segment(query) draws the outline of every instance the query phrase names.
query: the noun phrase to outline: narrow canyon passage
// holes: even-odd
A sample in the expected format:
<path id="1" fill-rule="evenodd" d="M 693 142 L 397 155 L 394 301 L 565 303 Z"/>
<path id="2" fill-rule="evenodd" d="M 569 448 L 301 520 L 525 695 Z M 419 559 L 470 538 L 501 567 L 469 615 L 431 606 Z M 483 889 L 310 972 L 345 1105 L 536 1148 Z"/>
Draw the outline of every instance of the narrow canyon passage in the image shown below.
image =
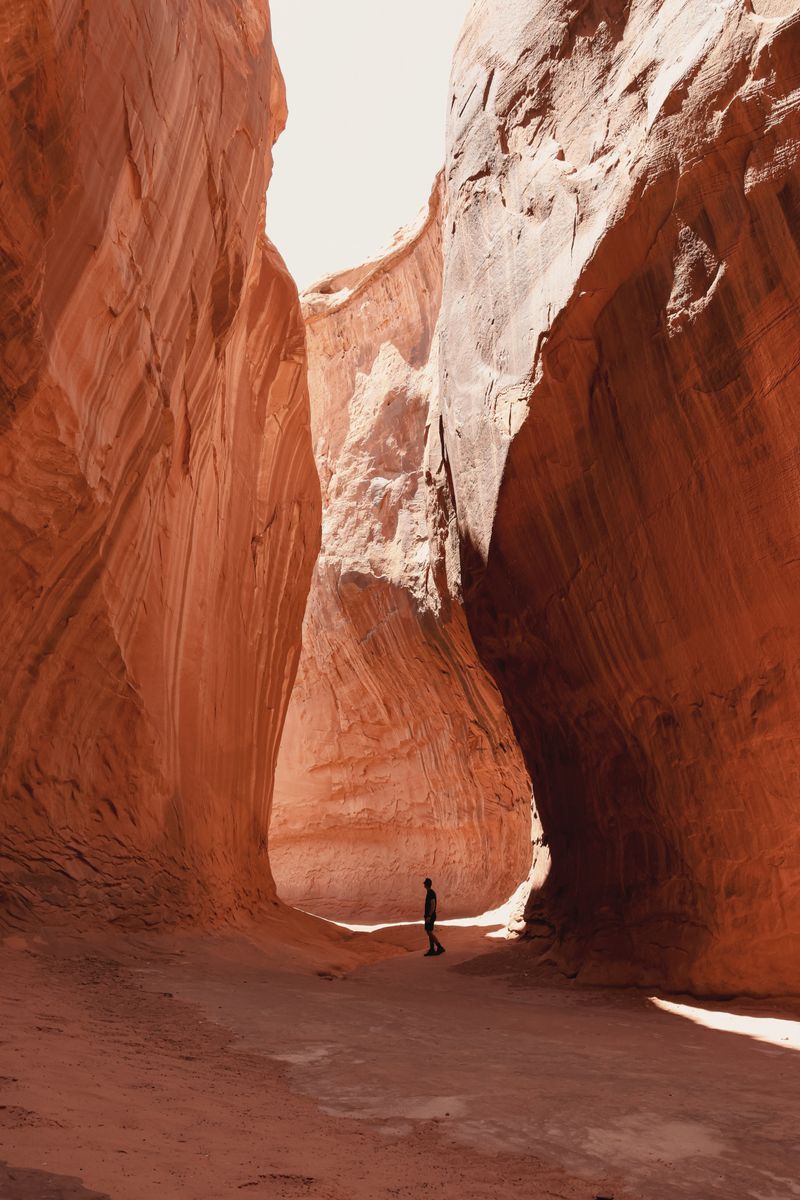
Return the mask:
<path id="1" fill-rule="evenodd" d="M 456 913 L 476 912 L 503 899 L 535 864 L 525 932 L 583 982 L 659 985 L 707 994 L 782 994 L 800 991 L 800 758 L 800 613 L 797 600 L 798 397 L 800 324 L 800 30 L 794 5 L 775 0 L 732 5 L 562 0 L 530 10 L 525 3 L 474 5 L 455 51 L 444 172 L 419 223 L 400 233 L 384 256 L 328 277 L 304 294 L 312 433 L 322 492 L 322 547 L 309 597 L 299 669 L 276 767 L 270 856 L 284 898 L 327 915 L 378 920 L 414 915 L 416 878 L 436 873 Z"/>
<path id="2" fill-rule="evenodd" d="M 375 261 L 320 283 L 300 297 L 306 324 L 311 425 L 323 499 L 322 540 L 305 615 L 302 652 L 277 759 L 270 831 L 270 862 L 281 899 L 327 917 L 370 922 L 418 917 L 423 877 L 435 875 L 446 915 L 464 917 L 503 903 L 528 874 L 535 826 L 530 778 L 496 685 L 478 658 L 461 604 L 454 597 L 458 569 L 447 480 L 438 437 L 438 385 L 433 362 L 442 283 L 443 181 L 438 180 L 418 222 L 396 234 L 389 252 Z"/>
<path id="3" fill-rule="evenodd" d="M 299 1200 L 795 1200 L 800 1186 L 800 0 L 474 0 L 452 59 L 443 154 L 420 189 L 421 213 L 381 251 L 324 277 L 301 294 L 270 233 L 272 155 L 290 108 L 267 0 L 5 0 L 0 6 L 0 1128 L 0 1200 Z M 393 14 L 381 46 L 352 46 L 398 76 L 375 87 L 405 105 L 418 98 L 414 47 L 399 55 L 402 6 L 381 0 Z M 446 956 L 424 957 L 422 879 L 435 880 Z M 317 112 L 338 94 L 336 46 L 318 42 Z M 515 909 L 491 939 L 473 917 L 515 894 Z M 301 57 L 315 33 L 305 0 L 288 0 Z M 331 184 L 312 155 L 311 205 L 323 207 Z M 333 119 L 333 151 L 349 124 Z"/>

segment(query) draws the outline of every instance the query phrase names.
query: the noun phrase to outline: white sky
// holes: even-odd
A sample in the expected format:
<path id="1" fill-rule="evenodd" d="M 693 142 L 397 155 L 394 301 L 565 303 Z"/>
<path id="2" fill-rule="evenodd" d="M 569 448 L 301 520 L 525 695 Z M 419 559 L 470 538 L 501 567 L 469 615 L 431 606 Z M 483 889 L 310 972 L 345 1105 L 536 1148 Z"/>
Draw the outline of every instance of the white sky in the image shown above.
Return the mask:
<path id="1" fill-rule="evenodd" d="M 267 232 L 283 255 L 301 290 L 329 273 L 358 265 L 388 242 L 395 231 L 412 220 L 427 199 L 436 173 L 443 164 L 449 76 L 454 46 L 471 0 L 271 0 L 274 42 L 287 84 L 289 122 L 275 149 L 275 171 L 268 195 Z"/>

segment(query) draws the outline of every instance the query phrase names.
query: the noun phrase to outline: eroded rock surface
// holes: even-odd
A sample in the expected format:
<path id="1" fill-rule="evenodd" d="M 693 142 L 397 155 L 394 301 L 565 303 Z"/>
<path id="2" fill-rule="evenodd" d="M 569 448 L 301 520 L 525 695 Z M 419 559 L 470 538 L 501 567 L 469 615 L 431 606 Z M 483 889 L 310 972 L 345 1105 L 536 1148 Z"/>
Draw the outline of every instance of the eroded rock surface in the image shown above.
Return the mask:
<path id="1" fill-rule="evenodd" d="M 323 914 L 378 919 L 420 916 L 425 874 L 436 877 L 444 915 L 474 913 L 504 900 L 527 873 L 530 860 L 530 784 L 496 689 L 477 659 L 458 596 L 458 565 L 453 554 L 449 492 L 442 452 L 432 349 L 441 293 L 441 199 L 438 185 L 421 225 L 400 236 L 386 257 L 324 282 L 304 300 L 308 335 L 312 422 L 323 491 L 323 545 L 307 609 L 303 654 L 280 752 L 270 842 L 272 862 L 281 897 Z"/>
<path id="2" fill-rule="evenodd" d="M 262 232 L 272 144 L 286 114 L 265 5 L 164 4 L 155 0 L 9 0 L 1 14 L 0 158 L 5 185 L 0 213 L 0 528 L 2 650 L 0 654 L 0 840 L 4 913 L 13 920 L 34 907 L 48 916 L 86 907 L 97 920 L 211 919 L 275 895 L 265 854 L 276 742 L 297 661 L 303 604 L 318 540 L 319 498 L 308 425 L 303 329 L 295 287 Z"/>
<path id="3" fill-rule="evenodd" d="M 674 0 L 488 0 L 476 6 L 457 53 L 450 124 L 441 353 L 444 425 L 466 572 L 464 591 L 473 636 L 500 687 L 523 746 L 552 856 L 552 871 L 529 911 L 531 930 L 556 943 L 560 963 L 588 978 L 651 980 L 705 991 L 800 991 L 800 688 L 800 522 L 800 12 L 791 0 Z"/>

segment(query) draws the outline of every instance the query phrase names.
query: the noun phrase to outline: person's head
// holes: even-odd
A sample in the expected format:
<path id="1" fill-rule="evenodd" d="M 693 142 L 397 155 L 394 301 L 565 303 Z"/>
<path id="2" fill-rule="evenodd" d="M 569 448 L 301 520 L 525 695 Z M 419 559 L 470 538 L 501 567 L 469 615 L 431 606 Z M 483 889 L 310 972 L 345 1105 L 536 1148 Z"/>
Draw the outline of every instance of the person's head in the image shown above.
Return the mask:
<path id="1" fill-rule="evenodd" d="M 431 888 L 432 884 L 432 880 L 430 878 L 426 878 L 424 881 L 424 887 L 427 889 Z"/>

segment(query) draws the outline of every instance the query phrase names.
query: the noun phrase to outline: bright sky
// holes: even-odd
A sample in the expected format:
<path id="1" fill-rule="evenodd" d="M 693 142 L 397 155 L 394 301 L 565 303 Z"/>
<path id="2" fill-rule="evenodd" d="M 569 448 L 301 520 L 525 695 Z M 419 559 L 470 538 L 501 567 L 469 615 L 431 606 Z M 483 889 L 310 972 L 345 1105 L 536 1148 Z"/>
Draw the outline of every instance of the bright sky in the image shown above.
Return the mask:
<path id="1" fill-rule="evenodd" d="M 358 265 L 388 242 L 395 231 L 412 220 L 427 199 L 436 173 L 443 164 L 449 76 L 454 46 L 471 0 L 271 0 L 274 42 L 287 83 L 289 122 L 275 150 L 275 170 L 268 196 L 267 232 L 283 255 L 301 290 L 329 273 Z"/>

